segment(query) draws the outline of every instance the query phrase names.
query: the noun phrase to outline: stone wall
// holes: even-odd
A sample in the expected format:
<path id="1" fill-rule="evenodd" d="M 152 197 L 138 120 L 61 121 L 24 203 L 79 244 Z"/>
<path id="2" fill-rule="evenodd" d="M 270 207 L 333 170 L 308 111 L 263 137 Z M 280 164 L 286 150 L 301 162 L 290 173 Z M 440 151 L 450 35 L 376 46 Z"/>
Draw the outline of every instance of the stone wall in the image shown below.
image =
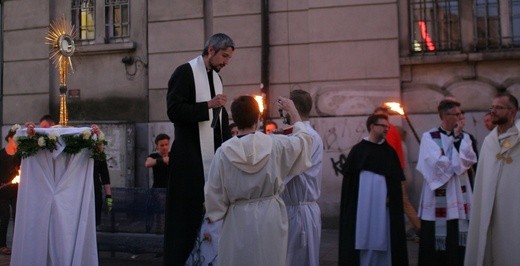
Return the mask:
<path id="1" fill-rule="evenodd" d="M 480 144 L 487 132 L 480 123 L 496 91 L 507 90 L 520 98 L 520 53 L 513 51 L 475 52 L 472 48 L 471 3 L 462 3 L 463 28 L 463 51 L 454 53 L 409 55 L 408 12 L 407 1 L 371 0 L 325 0 L 321 1 L 269 0 L 269 103 L 271 107 L 278 96 L 288 96 L 291 90 L 302 89 L 312 94 L 314 102 L 311 121 L 325 143 L 321 206 L 325 227 L 336 227 L 338 222 L 341 177 L 334 172 L 331 159 L 336 161 L 340 154 L 347 154 L 352 146 L 367 134 L 364 121 L 374 108 L 386 101 L 401 101 L 419 136 L 425 131 L 440 124 L 435 107 L 445 96 L 456 97 L 466 111 L 467 131 L 475 135 Z M 261 37 L 261 0 L 201 0 L 181 1 L 159 0 L 131 0 L 131 41 L 126 43 L 112 44 L 103 42 L 104 23 L 96 24 L 96 44 L 79 45 L 73 60 L 75 74 L 69 76 L 67 87 L 80 90 L 79 98 L 69 99 L 72 119 L 78 121 L 119 121 L 112 125 L 133 125 L 134 154 L 124 155 L 134 163 L 133 184 L 126 173 L 122 174 L 121 185 L 148 187 L 150 171 L 143 166 L 145 158 L 153 149 L 153 137 L 159 133 L 166 133 L 173 137 L 173 128 L 166 115 L 167 83 L 175 67 L 200 54 L 207 36 L 224 31 L 235 40 L 237 48 L 229 65 L 221 71 L 229 108 L 233 98 L 243 94 L 260 94 L 262 42 Z M 70 0 L 36 1 L 7 1 L 3 2 L 4 46 L 2 120 L 4 133 L 11 124 L 38 120 L 45 112 L 57 116 L 58 100 L 57 71 L 48 60 L 49 46 L 43 43 L 50 21 L 63 15 L 70 16 Z M 422 179 L 414 170 L 419 146 L 405 120 L 393 115 L 390 122 L 403 126 L 408 133 L 407 145 L 410 164 L 410 192 L 413 202 L 417 205 Z M 280 123 L 277 110 L 270 110 L 269 116 Z M 123 57 L 133 58 L 133 65 L 122 64 Z M 96 1 L 99 8 L 103 9 L 104 1 Z M 121 148 L 127 144 L 117 141 Z"/>
<path id="2" fill-rule="evenodd" d="M 366 1 L 304 1 L 284 0 L 280 1 L 269 1 L 270 81 L 268 102 L 273 105 L 278 96 L 288 96 L 291 90 L 302 89 L 309 91 L 315 100 L 311 121 L 326 143 L 325 151 L 321 206 L 325 226 L 335 226 L 338 222 L 341 177 L 335 176 L 330 159 L 337 159 L 340 153 L 346 153 L 366 132 L 363 125 L 367 115 L 377 106 L 388 100 L 398 101 L 400 97 L 400 74 L 398 48 L 398 15 L 396 2 L 376 0 Z M 227 110 L 235 96 L 246 94 L 260 95 L 261 71 L 261 1 L 241 1 L 237 0 L 215 1 L 209 8 L 213 14 L 208 15 L 204 13 L 208 8 L 203 5 L 213 1 L 191 1 L 173 2 L 162 0 L 150 1 L 148 21 L 149 25 L 148 40 L 150 64 L 149 97 L 150 123 L 157 125 L 167 121 L 165 99 L 168 80 L 175 67 L 200 54 L 204 44 L 204 38 L 212 33 L 225 32 L 235 40 L 236 49 L 230 64 L 220 72 L 225 86 L 224 92 L 228 97 Z M 278 110 L 271 110 L 269 116 L 278 118 Z M 208 22 L 212 27 L 212 32 L 206 32 Z M 152 139 L 152 132 L 147 139 Z"/>

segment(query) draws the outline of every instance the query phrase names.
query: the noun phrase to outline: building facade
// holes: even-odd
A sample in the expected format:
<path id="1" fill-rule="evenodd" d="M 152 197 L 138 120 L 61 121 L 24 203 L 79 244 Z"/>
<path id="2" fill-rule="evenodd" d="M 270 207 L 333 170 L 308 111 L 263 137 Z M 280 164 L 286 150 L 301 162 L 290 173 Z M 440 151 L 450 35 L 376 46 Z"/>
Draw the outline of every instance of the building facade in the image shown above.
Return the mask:
<path id="1" fill-rule="evenodd" d="M 58 74 L 49 57 L 49 45 L 44 42 L 51 22 L 63 16 L 75 25 L 78 33 L 76 51 L 72 58 L 74 73 L 67 78 L 69 115 L 71 121 L 83 124 L 98 123 L 109 128 L 112 145 L 107 149 L 114 157 L 113 168 L 117 170 L 115 185 L 148 187 L 148 170 L 143 167 L 145 157 L 153 148 L 153 137 L 159 133 L 169 133 L 173 138 L 173 128 L 166 115 L 167 83 L 175 67 L 200 54 L 207 36 L 223 31 L 234 39 L 237 47 L 231 62 L 221 73 L 230 105 L 233 98 L 242 94 L 267 94 L 267 105 L 272 105 L 278 96 L 287 96 L 292 89 L 304 89 L 312 94 L 314 101 L 311 122 L 323 138 L 325 151 L 321 204 L 325 226 L 337 226 L 342 177 L 334 171 L 334 163 L 367 133 L 364 125 L 367 115 L 384 102 L 397 101 L 402 103 L 412 125 L 419 134 L 439 124 L 435 106 L 444 96 L 456 97 L 466 110 L 467 130 L 481 142 L 487 133 L 482 125 L 482 118 L 497 91 L 507 90 L 520 97 L 520 0 L 327 0 L 323 1 L 279 0 L 104 0 L 51 0 L 47 2 L 32 0 L 3 0 L 1 4 L 3 52 L 1 94 L 2 134 L 11 124 L 35 120 L 47 113 L 57 116 L 59 107 Z M 404 127 L 409 134 L 406 141 L 411 170 L 415 167 L 418 145 L 407 122 L 398 116 L 391 116 L 391 122 Z M 420 192 L 421 177 L 413 170 L 410 178 L 412 199 L 416 201 Z M 269 109 L 267 116 L 280 122 L 277 110 Z"/>

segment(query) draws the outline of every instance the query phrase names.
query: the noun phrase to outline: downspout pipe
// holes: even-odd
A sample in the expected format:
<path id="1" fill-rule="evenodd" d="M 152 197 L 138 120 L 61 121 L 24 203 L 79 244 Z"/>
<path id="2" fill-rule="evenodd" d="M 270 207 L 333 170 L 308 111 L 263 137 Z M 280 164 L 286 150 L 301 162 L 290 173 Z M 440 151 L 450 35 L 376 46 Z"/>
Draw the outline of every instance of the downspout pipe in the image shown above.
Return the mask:
<path id="1" fill-rule="evenodd" d="M 4 67 L 4 63 L 3 58 L 4 60 L 3 49 L 3 41 L 4 23 L 3 17 L 4 19 L 3 2 L 4 1 L 0 1 L 0 128 L 4 123 L 3 119 L 4 101 L 3 95 L 4 91 L 3 80 Z"/>
<path id="2" fill-rule="evenodd" d="M 261 93 L 265 100 L 264 105 L 263 117 L 262 118 L 264 122 L 268 119 L 270 111 L 270 103 L 269 90 L 270 84 L 269 75 L 270 65 L 269 61 L 270 51 L 270 45 L 269 38 L 270 34 L 269 27 L 269 0 L 262 0 L 261 13 Z M 264 129 L 265 132 L 265 126 Z"/>
<path id="3" fill-rule="evenodd" d="M 204 32 L 205 38 L 204 42 L 206 42 L 213 34 L 213 9 L 212 0 L 204 0 L 203 4 L 204 20 Z"/>

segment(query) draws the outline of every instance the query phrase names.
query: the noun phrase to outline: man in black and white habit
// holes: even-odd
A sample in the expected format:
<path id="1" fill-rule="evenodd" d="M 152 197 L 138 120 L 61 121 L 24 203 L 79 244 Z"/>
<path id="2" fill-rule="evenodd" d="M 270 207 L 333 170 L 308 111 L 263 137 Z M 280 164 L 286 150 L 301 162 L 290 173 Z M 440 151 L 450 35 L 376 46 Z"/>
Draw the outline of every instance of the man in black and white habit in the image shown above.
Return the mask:
<path id="1" fill-rule="evenodd" d="M 218 72 L 227 65 L 234 52 L 234 42 L 230 37 L 219 32 L 209 38 L 201 55 L 186 63 L 176 68 L 168 83 L 167 104 L 167 113 L 170 121 L 174 123 L 174 140 L 170 151 L 169 178 L 166 207 L 164 265 L 184 265 L 193 248 L 204 213 L 203 205 L 205 176 L 208 172 L 215 150 L 225 141 L 231 137 L 228 122 L 228 115 L 224 107 L 227 99 L 223 92 L 223 85 Z"/>
<path id="2" fill-rule="evenodd" d="M 408 265 L 408 261 L 403 208 L 401 183 L 405 178 L 398 156 L 394 149 L 384 140 L 389 127 L 388 117 L 384 114 L 375 114 L 368 117 L 366 124 L 369 135 L 351 149 L 343 169 L 344 178 L 342 188 L 340 223 L 339 265 Z"/>

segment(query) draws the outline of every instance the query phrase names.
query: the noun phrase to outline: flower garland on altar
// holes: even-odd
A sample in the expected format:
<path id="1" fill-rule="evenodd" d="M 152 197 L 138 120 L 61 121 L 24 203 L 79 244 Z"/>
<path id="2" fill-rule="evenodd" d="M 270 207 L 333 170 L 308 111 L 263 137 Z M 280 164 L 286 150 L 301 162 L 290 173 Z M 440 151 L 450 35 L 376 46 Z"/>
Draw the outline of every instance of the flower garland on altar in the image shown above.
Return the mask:
<path id="1" fill-rule="evenodd" d="M 104 133 L 100 131 L 98 135 L 92 134 L 92 130 L 83 130 L 80 134 L 74 135 L 63 135 L 61 138 L 65 145 L 64 152 L 68 154 L 75 154 L 87 147 L 90 151 L 90 157 L 96 160 L 106 160 L 106 154 L 98 146 L 107 144 Z M 49 135 L 37 133 L 33 136 L 19 136 L 14 138 L 17 144 L 17 155 L 23 158 L 26 158 L 35 154 L 41 150 L 48 150 L 50 153 L 57 149 L 58 140 L 60 136 L 55 132 L 50 132 Z M 13 128 L 18 126 L 15 130 L 19 129 L 20 125 L 14 125 Z"/>

